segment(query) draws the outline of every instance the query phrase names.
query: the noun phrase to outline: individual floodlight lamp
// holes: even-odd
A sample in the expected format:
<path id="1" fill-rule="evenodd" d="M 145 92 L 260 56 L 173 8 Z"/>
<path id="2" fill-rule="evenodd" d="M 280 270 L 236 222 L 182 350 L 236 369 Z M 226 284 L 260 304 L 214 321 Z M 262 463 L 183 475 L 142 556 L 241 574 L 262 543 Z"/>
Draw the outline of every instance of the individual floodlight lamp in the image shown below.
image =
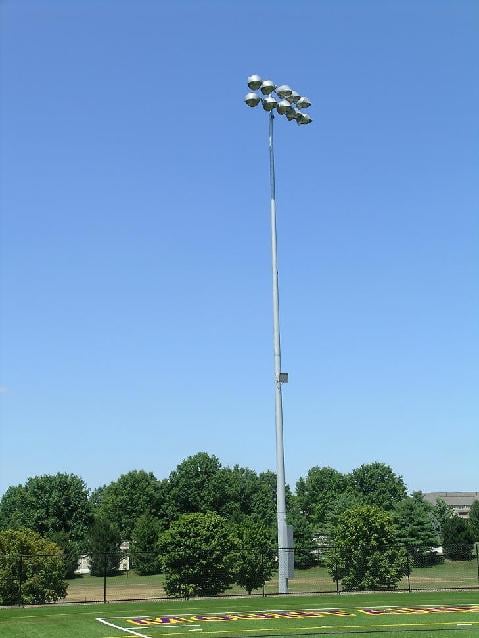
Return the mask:
<path id="1" fill-rule="evenodd" d="M 303 96 L 302 96 L 297 100 L 296 104 L 298 108 L 307 108 L 311 106 L 311 101 L 307 98 Z"/>
<path id="2" fill-rule="evenodd" d="M 299 93 L 293 90 L 290 95 L 285 98 L 292 104 L 293 104 L 297 103 L 300 98 L 301 97 Z"/>
<path id="3" fill-rule="evenodd" d="M 244 99 L 245 103 L 250 107 L 254 107 L 258 105 L 260 101 L 260 97 L 254 92 L 247 93 Z"/>
<path id="4" fill-rule="evenodd" d="M 278 113 L 285 115 L 289 113 L 292 113 L 294 109 L 288 101 L 288 100 L 284 99 L 279 102 L 277 108 Z"/>
<path id="5" fill-rule="evenodd" d="M 304 125 L 308 124 L 312 122 L 312 119 L 308 114 L 302 113 L 301 112 L 297 118 L 296 117 L 298 125 Z"/>
<path id="6" fill-rule="evenodd" d="M 261 92 L 265 95 L 269 95 L 276 89 L 276 85 L 271 81 L 269 80 L 265 80 L 267 81 L 263 81 L 260 87 Z"/>
<path id="7" fill-rule="evenodd" d="M 254 91 L 258 90 L 261 86 L 262 82 L 262 78 L 258 75 L 253 75 L 248 77 L 248 87 L 253 91 Z"/>
<path id="8" fill-rule="evenodd" d="M 278 104 L 276 100 L 273 97 L 269 96 L 270 97 L 263 98 L 262 101 L 263 109 L 266 111 L 270 112 L 275 108 L 277 108 Z"/>
<path id="9" fill-rule="evenodd" d="M 276 93 L 283 99 L 291 95 L 292 93 L 292 89 L 287 85 L 281 85 L 276 89 Z"/>

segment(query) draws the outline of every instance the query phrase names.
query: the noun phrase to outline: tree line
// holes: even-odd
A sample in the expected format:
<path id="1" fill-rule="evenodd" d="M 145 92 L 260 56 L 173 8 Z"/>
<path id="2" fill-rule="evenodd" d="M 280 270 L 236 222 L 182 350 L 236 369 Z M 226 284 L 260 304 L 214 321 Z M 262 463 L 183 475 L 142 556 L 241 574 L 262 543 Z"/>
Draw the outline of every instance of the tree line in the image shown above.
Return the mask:
<path id="1" fill-rule="evenodd" d="M 15 576 L 20 554 L 44 555 L 42 569 L 33 558 L 22 569 L 27 570 L 23 594 L 29 602 L 40 602 L 65 596 L 65 578 L 72 578 L 81 554 L 91 556 L 92 575 L 113 574 L 118 569 L 122 541 L 129 541 L 131 565 L 140 574 L 164 573 L 166 593 L 173 595 L 209 595 L 220 593 L 236 582 L 249 593 L 263 585 L 274 573 L 276 550 L 276 475 L 270 471 L 259 473 L 240 466 L 224 467 L 216 456 L 201 452 L 184 460 L 164 479 L 157 479 L 152 472 L 134 470 L 91 492 L 79 476 L 64 473 L 32 477 L 24 484 L 10 487 L 0 500 L 0 603 L 9 604 L 16 601 Z M 314 467 L 298 480 L 294 493 L 287 488 L 287 511 L 295 536 L 295 567 L 304 569 L 324 561 L 333 578 L 341 580 L 345 589 L 393 587 L 413 565 L 426 566 L 443 559 L 431 550 L 442 544 L 446 556 L 454 561 L 471 559 L 473 542 L 479 540 L 479 501 L 473 504 L 469 522 L 454 516 L 451 508 L 441 499 L 434 505 L 427 503 L 419 492 L 408 496 L 405 481 L 384 463 L 373 462 L 345 474 L 328 467 Z M 39 575 L 48 573 L 48 584 L 41 584 Z"/>

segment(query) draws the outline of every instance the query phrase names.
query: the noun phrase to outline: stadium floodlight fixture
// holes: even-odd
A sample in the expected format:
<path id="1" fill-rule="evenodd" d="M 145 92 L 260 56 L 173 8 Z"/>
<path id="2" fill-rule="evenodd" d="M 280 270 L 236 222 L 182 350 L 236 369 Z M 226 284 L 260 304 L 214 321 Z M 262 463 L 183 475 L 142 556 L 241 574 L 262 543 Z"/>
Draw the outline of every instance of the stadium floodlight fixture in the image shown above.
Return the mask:
<path id="1" fill-rule="evenodd" d="M 278 87 L 270 80 L 261 81 L 260 75 L 248 76 L 248 87 L 253 91 L 260 90 L 264 96 L 261 100 L 263 109 L 269 113 L 269 151 L 271 202 L 270 206 L 271 222 L 273 293 L 273 320 L 275 411 L 277 497 L 278 564 L 278 593 L 288 593 L 288 587 L 290 544 L 286 519 L 286 499 L 283 432 L 282 383 L 287 383 L 288 375 L 281 368 L 281 354 L 279 312 L 279 286 L 277 258 L 276 206 L 275 185 L 274 150 L 273 142 L 274 124 L 274 108 L 280 114 L 284 114 L 289 121 L 296 120 L 298 124 L 306 124 L 312 121 L 310 117 L 299 110 L 301 99 L 304 109 L 312 103 L 285 84 Z M 256 106 L 258 97 L 257 93 L 249 93 L 244 100 L 248 106 Z M 274 92 L 278 99 L 274 97 Z"/>
<path id="2" fill-rule="evenodd" d="M 288 101 L 288 100 L 284 99 L 279 102 L 277 108 L 278 113 L 282 114 L 280 115 L 285 115 L 289 113 L 292 113 L 294 109 Z"/>
<path id="3" fill-rule="evenodd" d="M 257 90 L 261 87 L 262 81 L 263 83 L 262 78 L 258 75 L 253 75 L 248 77 L 248 86 L 252 91 L 256 91 Z"/>
<path id="4" fill-rule="evenodd" d="M 292 104 L 293 104 L 297 103 L 300 98 L 301 97 L 299 93 L 293 90 L 291 94 L 285 98 Z"/>
<path id="5" fill-rule="evenodd" d="M 282 98 L 286 98 L 292 94 L 292 89 L 287 85 L 281 85 L 276 89 L 276 93 Z"/>
<path id="6" fill-rule="evenodd" d="M 275 98 L 274 98 L 270 96 L 269 97 L 263 98 L 262 101 L 263 109 L 266 111 L 270 112 L 275 108 L 277 108 L 278 104 Z"/>
<path id="7" fill-rule="evenodd" d="M 296 104 L 298 108 L 307 108 L 311 106 L 311 101 L 306 97 L 302 96 L 297 100 Z"/>
<path id="8" fill-rule="evenodd" d="M 308 114 L 304 113 L 299 113 L 299 114 L 296 119 L 299 126 L 300 125 L 304 125 L 309 124 L 312 122 L 312 118 Z"/>
<path id="9" fill-rule="evenodd" d="M 254 92 L 247 93 L 244 99 L 245 103 L 250 107 L 254 107 L 258 105 L 260 101 L 260 97 Z"/>
<path id="10" fill-rule="evenodd" d="M 291 107 L 291 110 L 286 113 L 286 118 L 287 116 L 288 121 L 297 120 L 297 119 L 300 114 L 300 112 L 296 109 L 293 107 Z"/>
<path id="11" fill-rule="evenodd" d="M 265 80 L 267 81 L 263 81 L 260 87 L 261 92 L 265 95 L 269 95 L 276 89 L 276 85 L 271 81 L 269 80 Z"/>

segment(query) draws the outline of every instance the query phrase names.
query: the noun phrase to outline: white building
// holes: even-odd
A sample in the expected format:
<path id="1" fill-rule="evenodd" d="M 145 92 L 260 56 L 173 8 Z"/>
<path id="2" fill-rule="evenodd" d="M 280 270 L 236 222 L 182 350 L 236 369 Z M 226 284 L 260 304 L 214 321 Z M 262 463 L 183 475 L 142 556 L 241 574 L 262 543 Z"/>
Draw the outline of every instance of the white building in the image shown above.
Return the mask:
<path id="1" fill-rule="evenodd" d="M 434 505 L 435 505 L 437 499 L 442 499 L 453 508 L 455 514 L 462 518 L 469 518 L 469 514 L 472 504 L 475 500 L 479 501 L 479 492 L 437 492 L 423 493 L 424 500 Z"/>

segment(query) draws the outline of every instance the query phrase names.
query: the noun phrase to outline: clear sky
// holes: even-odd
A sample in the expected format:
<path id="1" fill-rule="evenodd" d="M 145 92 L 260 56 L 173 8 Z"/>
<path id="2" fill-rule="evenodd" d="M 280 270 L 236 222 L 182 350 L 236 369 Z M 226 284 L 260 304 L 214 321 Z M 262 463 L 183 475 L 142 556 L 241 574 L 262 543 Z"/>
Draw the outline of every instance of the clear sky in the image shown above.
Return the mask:
<path id="1" fill-rule="evenodd" d="M 310 0 L 283 1 L 177 0 L 4 0 L 1 4 L 2 393 L 1 473 L 0 492 L 32 475 L 62 471 L 78 473 L 93 488 L 140 467 L 163 479 L 184 457 L 202 450 L 218 455 L 225 465 L 239 464 L 259 471 L 275 467 L 267 115 L 243 105 L 247 76 L 253 73 L 289 85 L 312 99 L 310 127 L 275 120 L 283 367 L 291 377 L 284 390 L 286 477 L 291 486 L 314 465 L 330 465 L 342 471 L 379 459 L 403 475 L 410 490 L 479 490 L 479 82 L 479 3 L 475 0 Z"/>

